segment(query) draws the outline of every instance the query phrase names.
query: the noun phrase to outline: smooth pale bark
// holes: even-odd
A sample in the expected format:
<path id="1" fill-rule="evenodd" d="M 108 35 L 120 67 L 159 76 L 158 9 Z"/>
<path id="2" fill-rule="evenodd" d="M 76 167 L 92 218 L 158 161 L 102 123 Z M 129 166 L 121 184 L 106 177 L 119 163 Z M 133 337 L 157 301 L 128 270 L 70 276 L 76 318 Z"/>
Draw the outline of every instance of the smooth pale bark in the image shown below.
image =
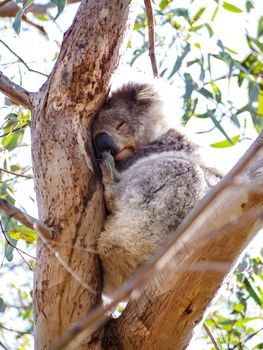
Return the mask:
<path id="1" fill-rule="evenodd" d="M 104 100 L 108 91 L 109 81 L 120 56 L 120 49 L 129 20 L 130 0 L 116 0 L 82 1 L 72 25 L 65 35 L 60 54 L 49 79 L 40 92 L 32 98 L 32 154 L 35 182 L 40 220 L 58 233 L 59 237 L 57 244 L 45 244 L 39 238 L 37 253 L 37 264 L 35 273 L 34 296 L 35 329 L 36 349 L 46 349 L 76 320 L 100 303 L 101 299 L 101 271 L 98 255 L 94 252 L 96 248 L 96 237 L 101 229 L 104 215 L 102 188 L 94 172 L 93 158 L 90 133 L 91 118 Z M 78 349 L 100 348 L 100 340 L 93 339 L 91 345 L 88 338 Z"/>

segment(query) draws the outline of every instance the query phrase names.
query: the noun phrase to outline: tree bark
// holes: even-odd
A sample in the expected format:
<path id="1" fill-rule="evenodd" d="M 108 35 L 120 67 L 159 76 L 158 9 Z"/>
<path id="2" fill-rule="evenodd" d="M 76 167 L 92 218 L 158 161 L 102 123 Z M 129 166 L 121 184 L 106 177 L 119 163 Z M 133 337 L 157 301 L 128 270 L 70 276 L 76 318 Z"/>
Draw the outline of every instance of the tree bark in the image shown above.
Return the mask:
<path id="1" fill-rule="evenodd" d="M 119 60 L 120 50 L 128 24 L 130 8 L 130 0 L 113 0 L 91 1 L 82 1 L 82 2 L 72 25 L 65 36 L 59 57 L 49 79 L 40 92 L 32 100 L 32 156 L 36 190 L 40 220 L 59 234 L 58 241 L 52 245 L 39 239 L 37 250 L 37 264 L 35 273 L 34 292 L 35 328 L 36 349 L 47 349 L 71 324 L 101 302 L 101 270 L 98 256 L 96 252 L 96 237 L 101 229 L 104 215 L 102 188 L 96 176 L 90 131 L 91 118 L 104 100 L 108 90 L 110 77 Z M 86 339 L 78 349 L 100 348 L 100 340 L 94 341 L 88 346 L 92 339 Z"/>

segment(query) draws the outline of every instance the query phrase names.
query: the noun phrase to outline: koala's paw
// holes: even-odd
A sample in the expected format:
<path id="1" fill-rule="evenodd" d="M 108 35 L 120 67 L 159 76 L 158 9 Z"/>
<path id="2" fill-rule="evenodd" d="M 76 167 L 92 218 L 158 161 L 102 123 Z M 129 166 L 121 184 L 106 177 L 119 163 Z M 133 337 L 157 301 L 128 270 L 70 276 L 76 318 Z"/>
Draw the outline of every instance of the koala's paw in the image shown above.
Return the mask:
<path id="1" fill-rule="evenodd" d="M 111 183 L 117 180 L 118 179 L 118 175 L 117 171 L 115 167 L 115 162 L 113 157 L 110 152 L 103 152 L 102 156 L 102 160 L 100 165 L 102 173 L 104 186 L 105 185 Z"/>

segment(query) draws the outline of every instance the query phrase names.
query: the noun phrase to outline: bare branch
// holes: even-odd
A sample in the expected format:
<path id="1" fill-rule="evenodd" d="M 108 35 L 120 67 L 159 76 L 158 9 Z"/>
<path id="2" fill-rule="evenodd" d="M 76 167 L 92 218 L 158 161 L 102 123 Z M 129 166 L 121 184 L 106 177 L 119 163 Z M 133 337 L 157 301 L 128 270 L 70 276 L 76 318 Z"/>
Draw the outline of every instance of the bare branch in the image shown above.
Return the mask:
<path id="1" fill-rule="evenodd" d="M 1 323 L 0 324 L 0 328 L 4 329 L 5 330 L 10 332 L 14 332 L 21 335 L 30 334 L 32 333 L 30 330 L 26 331 L 14 330 L 16 329 L 9 328 L 5 326 Z"/>
<path id="2" fill-rule="evenodd" d="M 5 350 L 10 350 L 3 344 L 0 340 L 0 346 Z"/>
<path id="3" fill-rule="evenodd" d="M 0 167 L 0 172 L 3 172 L 8 174 L 15 175 L 17 177 L 22 177 L 28 179 L 33 179 L 33 177 L 31 176 L 26 175 L 14 172 L 1 168 Z"/>
<path id="4" fill-rule="evenodd" d="M 12 99 L 12 101 L 27 108 L 31 108 L 31 104 L 30 100 L 31 94 L 26 90 L 20 86 L 12 82 L 5 76 L 0 71 L 0 91 L 7 96 Z"/>
<path id="5" fill-rule="evenodd" d="M 16 3 L 12 1 L 8 0 L 4 0 L 3 2 L 2 0 L 3 5 L 0 9 L 0 17 L 15 17 L 17 12 L 19 9 Z M 45 4 L 40 4 L 34 3 L 27 9 L 26 9 L 25 13 L 41 14 L 44 15 L 48 13 L 50 9 L 52 9 L 56 6 L 50 2 Z M 79 0 L 68 0 L 67 3 L 70 4 L 79 2 Z"/>
<path id="6" fill-rule="evenodd" d="M 0 2 L 0 8 L 4 6 L 13 0 L 4 0 Z"/>
<path id="7" fill-rule="evenodd" d="M 9 47 L 4 41 L 0 39 L 0 41 L 14 56 L 18 58 L 17 59 L 28 69 L 28 71 L 39 74 L 43 76 L 48 77 L 48 75 L 38 71 L 30 68 L 24 60 Z"/>
<path id="8" fill-rule="evenodd" d="M 27 16 L 23 15 L 22 18 L 22 20 L 31 25 L 40 31 L 43 35 L 47 37 L 48 35 L 48 34 L 43 26 L 40 25 L 28 19 Z"/>
<path id="9" fill-rule="evenodd" d="M 34 225 L 38 225 L 37 226 L 41 232 L 45 239 L 50 240 L 56 239 L 57 238 L 57 234 L 54 230 L 49 228 L 38 220 L 25 213 L 21 210 L 12 205 L 5 200 L 1 198 L 0 199 L 0 209 L 4 211 L 9 217 L 13 217 L 14 218 L 24 225 L 30 228 L 31 229 L 35 230 Z"/>
<path id="10" fill-rule="evenodd" d="M 3 137 L 4 137 L 11 134 L 12 133 L 20 130 L 26 128 L 29 124 L 27 123 L 19 127 L 15 128 L 12 130 L 1 135 L 0 134 L 0 138 Z"/>
<path id="11" fill-rule="evenodd" d="M 214 346 L 216 350 L 220 350 L 220 349 L 210 330 L 208 326 L 207 326 L 205 322 L 204 322 L 203 326 L 207 334 Z"/>
<path id="12" fill-rule="evenodd" d="M 152 8 L 151 4 L 151 0 L 144 0 L 144 5 L 145 3 L 147 17 L 148 25 L 149 48 L 149 56 L 151 60 L 152 69 L 154 77 L 158 77 L 158 70 L 157 66 L 155 53 L 154 36 L 154 20 Z"/>

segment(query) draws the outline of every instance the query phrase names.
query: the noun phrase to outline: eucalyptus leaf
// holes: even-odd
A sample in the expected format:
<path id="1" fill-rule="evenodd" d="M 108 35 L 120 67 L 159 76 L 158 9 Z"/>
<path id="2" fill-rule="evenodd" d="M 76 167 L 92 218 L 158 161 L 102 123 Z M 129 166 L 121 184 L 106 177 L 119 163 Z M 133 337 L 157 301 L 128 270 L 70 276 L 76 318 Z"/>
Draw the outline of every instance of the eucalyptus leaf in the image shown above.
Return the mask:
<path id="1" fill-rule="evenodd" d="M 234 5 L 227 2 L 223 2 L 223 5 L 222 5 L 224 9 L 226 9 L 228 11 L 235 13 L 239 13 L 243 12 L 242 10 Z"/>
<path id="2" fill-rule="evenodd" d="M 54 19 L 56 20 L 57 19 L 64 9 L 65 5 L 67 4 L 67 0 L 51 0 L 52 3 L 57 6 L 57 13 Z"/>
<path id="3" fill-rule="evenodd" d="M 3 313 L 5 309 L 5 306 L 4 299 L 0 297 L 0 313 Z"/>
<path id="4" fill-rule="evenodd" d="M 178 57 L 175 63 L 171 73 L 170 74 L 168 78 L 169 79 L 180 69 L 183 61 L 190 51 L 190 45 L 191 44 L 187 43 L 183 51 L 182 55 Z"/>
<path id="5" fill-rule="evenodd" d="M 15 31 L 17 34 L 18 36 L 21 30 L 21 17 L 23 13 L 23 9 L 19 9 L 21 10 L 18 10 L 17 15 L 16 13 L 15 19 L 13 23 L 13 27 Z"/>
<path id="6" fill-rule="evenodd" d="M 25 226 L 21 225 L 16 225 L 16 226 L 12 228 L 9 232 L 10 237 L 11 237 L 16 240 L 24 240 L 29 243 L 35 243 L 37 239 L 37 235 L 35 231 Z"/>
<path id="7" fill-rule="evenodd" d="M 248 292 L 249 294 L 260 307 L 262 307 L 263 304 L 262 301 L 253 287 L 250 281 L 246 278 L 245 277 L 244 283 L 243 281 L 244 286 Z"/>
<path id="8" fill-rule="evenodd" d="M 210 143 L 210 147 L 217 148 L 225 148 L 230 147 L 234 145 L 239 141 L 240 137 L 240 135 L 237 135 L 233 137 L 229 140 L 228 139 L 226 140 L 211 144 Z"/>

